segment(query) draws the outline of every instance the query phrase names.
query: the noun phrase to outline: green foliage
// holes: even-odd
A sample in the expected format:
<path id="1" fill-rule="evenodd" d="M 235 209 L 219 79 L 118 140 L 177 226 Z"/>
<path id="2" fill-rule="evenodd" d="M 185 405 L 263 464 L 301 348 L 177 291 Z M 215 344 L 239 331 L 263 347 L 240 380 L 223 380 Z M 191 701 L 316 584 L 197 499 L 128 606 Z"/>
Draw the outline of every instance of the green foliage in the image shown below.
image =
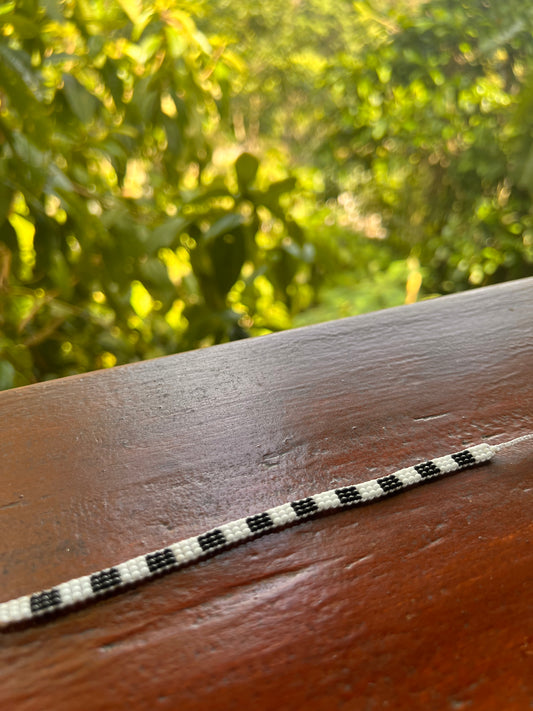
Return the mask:
<path id="1" fill-rule="evenodd" d="M 531 206 L 532 185 L 524 175 L 533 136 L 533 121 L 524 109 L 533 99 L 531 78 L 533 66 L 533 11 L 528 4 L 510 2 L 503 12 L 499 4 L 443 0 L 423 6 L 419 15 L 397 11 L 390 16 L 394 27 L 365 63 L 353 61 L 345 65 L 346 76 L 357 88 L 356 94 L 346 94 L 339 109 L 355 117 L 351 127 L 333 138 L 336 151 L 344 151 L 341 171 L 355 194 L 364 192 L 364 209 L 380 215 L 390 243 L 411 251 L 427 269 L 424 280 L 425 293 L 449 292 L 531 274 L 533 225 Z"/>
<path id="2" fill-rule="evenodd" d="M 533 274 L 533 10 L 521 0 L 510 0 L 504 5 L 486 0 L 433 0 L 427 3 L 335 0 L 271 1 L 260 6 L 241 1 L 117 0 L 13 0 L 0 3 L 0 389 L 355 313 Z"/>
<path id="3" fill-rule="evenodd" d="M 533 10 L 529 3 L 513 0 L 505 4 L 482 0 L 435 0 L 425 3 L 329 0 L 312 0 L 294 5 L 272 0 L 267 7 L 254 7 L 244 14 L 240 5 L 230 4 L 219 21 L 250 67 L 249 81 L 242 83 L 234 99 L 235 112 L 248 117 L 248 132 L 276 137 L 288 147 L 294 165 L 317 167 L 324 200 L 332 204 L 347 234 L 352 233 L 351 274 L 359 280 L 360 235 L 385 238 L 380 248 L 390 259 L 418 259 L 423 277 L 421 295 L 445 293 L 532 274 L 533 254 L 533 216 L 530 208 L 533 189 Z M 333 289 L 338 278 L 329 276 Z M 380 305 L 370 298 L 371 308 Z"/>
<path id="4" fill-rule="evenodd" d="M 218 126 L 226 121 L 223 88 L 215 76 L 227 61 L 220 49 L 198 30 L 189 12 L 178 4 L 123 2 L 11 3 L 1 6 L 4 37 L 0 46 L 1 105 L 0 192 L 0 258 L 1 387 L 122 363 L 286 327 L 290 322 L 291 304 L 305 285 L 313 252 L 300 253 L 301 234 L 282 202 L 295 185 L 282 166 L 272 165 L 226 143 Z M 268 180 L 266 173 L 280 172 L 280 180 Z"/>

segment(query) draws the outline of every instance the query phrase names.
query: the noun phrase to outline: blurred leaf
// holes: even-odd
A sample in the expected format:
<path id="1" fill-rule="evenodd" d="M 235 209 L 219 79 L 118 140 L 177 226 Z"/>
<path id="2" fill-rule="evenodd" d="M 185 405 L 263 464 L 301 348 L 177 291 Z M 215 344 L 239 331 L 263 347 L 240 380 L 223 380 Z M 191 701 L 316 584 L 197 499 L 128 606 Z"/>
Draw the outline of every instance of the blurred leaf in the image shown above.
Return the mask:
<path id="1" fill-rule="evenodd" d="M 295 177 L 290 177 L 285 179 L 271 183 L 268 188 L 264 193 L 267 198 L 279 198 L 283 194 L 292 191 L 296 187 L 297 181 Z"/>
<path id="2" fill-rule="evenodd" d="M 140 265 L 139 272 L 143 282 L 150 290 L 154 297 L 163 301 L 163 306 L 168 309 L 171 307 L 176 295 L 175 288 L 169 278 L 167 269 L 158 258 L 152 258 L 145 261 Z"/>
<path id="3" fill-rule="evenodd" d="M 8 2 L 4 2 L 0 4 L 0 17 L 4 17 L 3 16 L 12 14 L 15 9 L 15 4 L 14 0 L 12 0 Z"/>
<path id="4" fill-rule="evenodd" d="M 14 386 L 15 376 L 16 370 L 10 362 L 1 359 L 1 350 L 0 352 L 0 390 L 8 389 Z"/>
<path id="5" fill-rule="evenodd" d="M 244 222 L 242 215 L 234 213 L 228 213 L 215 222 L 203 235 L 203 241 L 209 241 L 221 235 L 232 232 Z"/>
<path id="6" fill-rule="evenodd" d="M 148 254 L 154 254 L 162 247 L 167 247 L 176 246 L 179 240 L 180 235 L 190 222 L 182 217 L 175 217 L 169 219 L 154 229 L 153 230 L 145 246 Z"/>
<path id="7" fill-rule="evenodd" d="M 49 17 L 59 23 L 64 22 L 64 17 L 61 11 L 60 0 L 43 0 L 43 4 Z"/>
<path id="8" fill-rule="evenodd" d="M 34 38 L 38 36 L 40 32 L 40 28 L 39 25 L 23 15 L 16 14 L 10 16 L 9 19 L 10 24 L 14 27 L 17 33 L 21 38 L 26 39 Z"/>
<path id="9" fill-rule="evenodd" d="M 518 185 L 533 194 L 533 145 L 528 154 L 521 167 L 521 170 L 517 180 Z"/>
<path id="10" fill-rule="evenodd" d="M 98 109 L 99 103 L 98 99 L 94 96 L 83 86 L 79 82 L 76 78 L 69 74 L 64 74 L 63 78 L 65 95 L 72 111 L 77 117 L 81 121 L 85 123 L 90 123 L 93 119 Z"/>
<path id="11" fill-rule="evenodd" d="M 4 81 L 7 77 L 9 72 L 12 72 L 22 84 L 34 97 L 36 101 L 42 100 L 41 88 L 37 79 L 31 67 L 31 63 L 28 57 L 21 53 L 13 50 L 4 44 L 0 43 L 0 61 L 4 66 Z"/>
<path id="12" fill-rule="evenodd" d="M 7 217 L 13 197 L 13 190 L 5 184 L 0 183 L 0 230 L 2 227 Z M 0 233 L 0 239 L 1 237 L 1 231 Z"/>
<path id="13" fill-rule="evenodd" d="M 214 278 L 220 295 L 224 297 L 238 278 L 245 260 L 246 255 L 244 234 L 239 230 L 231 234 L 220 234 L 216 237 L 211 239 L 208 247 L 214 269 Z"/>
<path id="14" fill-rule="evenodd" d="M 172 155 L 177 157 L 182 152 L 183 142 L 180 125 L 177 120 L 164 116 L 162 120 L 168 144 L 168 150 Z"/>
<path id="15" fill-rule="evenodd" d="M 242 192 L 243 191 L 254 182 L 258 170 L 259 162 L 257 158 L 249 153 L 244 152 L 238 157 L 235 164 L 239 186 Z"/>
<path id="16" fill-rule="evenodd" d="M 0 227 L 0 242 L 4 243 L 9 249 L 13 255 L 17 255 L 19 250 L 19 246 L 16 232 L 10 222 L 6 220 Z"/>
<path id="17" fill-rule="evenodd" d="M 133 24 L 137 23 L 140 17 L 141 13 L 141 3 L 136 0 L 117 0 L 119 4 L 122 8 Z"/>
<path id="18" fill-rule="evenodd" d="M 124 88 L 123 84 L 118 74 L 119 65 L 110 58 L 108 56 L 101 70 L 101 72 L 106 84 L 110 91 L 116 106 L 120 107 L 122 103 Z"/>

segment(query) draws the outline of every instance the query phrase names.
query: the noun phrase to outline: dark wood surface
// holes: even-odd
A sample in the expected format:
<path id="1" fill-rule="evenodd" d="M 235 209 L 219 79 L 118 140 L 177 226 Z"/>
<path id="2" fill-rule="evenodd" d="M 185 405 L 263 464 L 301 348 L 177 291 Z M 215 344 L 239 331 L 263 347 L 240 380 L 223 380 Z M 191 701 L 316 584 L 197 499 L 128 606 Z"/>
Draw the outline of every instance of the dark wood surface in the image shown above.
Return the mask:
<path id="1" fill-rule="evenodd" d="M 230 520 L 319 491 L 384 475 L 401 467 L 483 441 L 495 443 L 533 431 L 533 279 L 373 314 L 0 393 L 0 601 L 26 594 L 111 565 Z M 533 441 L 500 451 L 493 462 L 368 506 L 327 516 L 261 538 L 206 561 L 45 623 L 0 633 L 0 709 L 9 711 L 254 709 L 450 709 L 530 710 L 533 700 L 532 539 Z"/>

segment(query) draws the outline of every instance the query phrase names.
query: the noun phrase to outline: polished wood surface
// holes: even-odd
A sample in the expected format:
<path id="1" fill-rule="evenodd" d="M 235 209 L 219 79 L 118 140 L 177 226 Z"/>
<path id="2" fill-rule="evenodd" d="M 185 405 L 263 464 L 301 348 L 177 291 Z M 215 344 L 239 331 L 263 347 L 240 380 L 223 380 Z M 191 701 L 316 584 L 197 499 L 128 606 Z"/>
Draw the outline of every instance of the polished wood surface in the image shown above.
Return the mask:
<path id="1" fill-rule="evenodd" d="M 495 443 L 533 431 L 533 279 L 349 319 L 0 393 L 0 601 L 26 594 L 114 564 L 217 525 L 299 497 L 390 473 L 397 468 L 483 441 Z M 198 564 L 44 623 L 0 633 L 0 708 L 4 711 L 56 711 L 114 709 L 312 709 L 450 709 L 528 710 L 533 700 L 532 538 L 533 440 L 500 451 L 491 463 L 362 508 L 333 514 L 263 537 Z"/>

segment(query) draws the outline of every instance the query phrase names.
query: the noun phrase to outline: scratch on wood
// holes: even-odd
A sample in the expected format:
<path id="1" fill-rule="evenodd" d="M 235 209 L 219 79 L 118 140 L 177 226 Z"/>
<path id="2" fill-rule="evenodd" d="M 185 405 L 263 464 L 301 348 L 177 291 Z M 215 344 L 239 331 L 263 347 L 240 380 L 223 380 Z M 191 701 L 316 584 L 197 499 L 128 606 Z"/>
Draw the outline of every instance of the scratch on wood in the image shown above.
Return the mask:
<path id="1" fill-rule="evenodd" d="M 0 511 L 3 510 L 7 509 L 12 508 L 18 505 L 24 505 L 27 503 L 22 499 L 20 499 L 15 501 L 9 502 L 5 504 L 0 505 Z"/>
<path id="2" fill-rule="evenodd" d="M 437 419 L 448 416 L 450 414 L 447 412 L 445 413 L 439 414 L 435 414 L 413 418 L 415 422 L 425 422 L 430 420 Z"/>

